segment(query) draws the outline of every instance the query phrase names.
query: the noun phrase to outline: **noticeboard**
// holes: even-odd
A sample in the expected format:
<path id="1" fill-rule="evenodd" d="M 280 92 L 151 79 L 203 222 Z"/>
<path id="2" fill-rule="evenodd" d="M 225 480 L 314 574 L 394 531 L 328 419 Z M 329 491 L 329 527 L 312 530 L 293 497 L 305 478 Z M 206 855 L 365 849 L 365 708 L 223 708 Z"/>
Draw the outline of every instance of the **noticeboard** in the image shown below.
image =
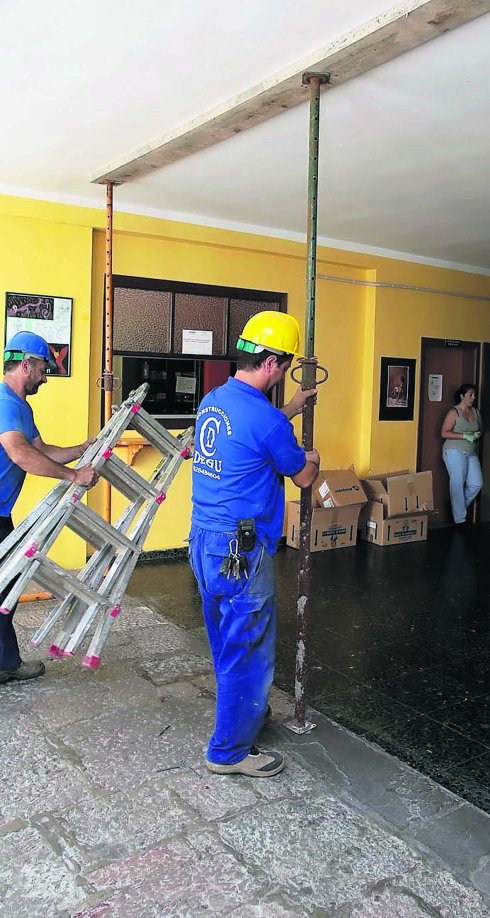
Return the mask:
<path id="1" fill-rule="evenodd" d="M 71 375 L 71 334 L 73 302 L 72 298 L 7 292 L 6 297 L 5 326 L 5 343 L 16 333 L 22 331 L 29 331 L 40 335 L 47 341 L 51 355 L 57 367 L 48 369 L 47 373 L 51 376 L 67 377 Z"/>

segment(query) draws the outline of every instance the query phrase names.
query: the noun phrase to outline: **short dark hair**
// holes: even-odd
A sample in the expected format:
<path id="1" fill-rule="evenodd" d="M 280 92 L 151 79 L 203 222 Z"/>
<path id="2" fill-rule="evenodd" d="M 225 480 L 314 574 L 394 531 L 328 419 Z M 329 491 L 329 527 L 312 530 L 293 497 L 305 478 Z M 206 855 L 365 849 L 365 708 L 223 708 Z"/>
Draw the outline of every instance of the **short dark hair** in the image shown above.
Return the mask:
<path id="1" fill-rule="evenodd" d="M 258 369 L 266 361 L 268 357 L 273 356 L 276 358 L 277 364 L 279 366 L 291 360 L 294 355 L 290 354 L 278 354 L 268 350 L 264 350 L 254 354 L 240 350 L 237 360 L 237 370 L 247 370 Z"/>
<path id="2" fill-rule="evenodd" d="M 476 396 L 476 385 L 473 383 L 463 383 L 458 389 L 455 393 L 454 398 L 455 398 L 455 402 L 459 402 L 470 390 L 474 391 Z"/>
<path id="3" fill-rule="evenodd" d="M 4 361 L 3 368 L 4 375 L 14 370 L 19 367 L 23 359 L 28 359 L 31 366 L 35 366 L 38 361 L 45 359 L 41 356 L 38 358 L 24 355 L 22 360 L 10 360 Z"/>

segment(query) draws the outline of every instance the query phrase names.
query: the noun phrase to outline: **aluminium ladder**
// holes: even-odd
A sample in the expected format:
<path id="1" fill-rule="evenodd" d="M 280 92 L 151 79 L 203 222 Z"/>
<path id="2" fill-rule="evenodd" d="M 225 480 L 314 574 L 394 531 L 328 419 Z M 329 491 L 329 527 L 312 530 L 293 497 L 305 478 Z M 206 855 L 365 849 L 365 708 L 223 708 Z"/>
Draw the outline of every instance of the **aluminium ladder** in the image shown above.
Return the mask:
<path id="1" fill-rule="evenodd" d="M 154 517 L 183 460 L 190 456 L 194 430 L 190 427 L 177 437 L 172 436 L 141 407 L 149 386 L 144 383 L 122 403 L 77 463 L 77 468 L 90 462 L 100 475 L 130 500 L 117 522 L 110 524 L 80 500 L 87 488 L 61 480 L 44 499 L 0 545 L 0 593 L 6 593 L 0 613 L 9 614 L 31 579 L 52 593 L 60 600 L 31 639 L 31 646 L 38 646 L 58 624 L 59 630 L 48 652 L 55 657 L 74 656 L 92 626 L 96 628 L 81 665 L 94 669 L 99 666 L 101 653 L 115 619 L 121 611 L 121 602 Z M 128 428 L 139 432 L 163 456 L 147 481 L 115 455 L 114 449 L 122 433 Z M 87 541 L 96 549 L 78 575 L 65 569 L 47 557 L 47 552 L 65 526 Z"/>

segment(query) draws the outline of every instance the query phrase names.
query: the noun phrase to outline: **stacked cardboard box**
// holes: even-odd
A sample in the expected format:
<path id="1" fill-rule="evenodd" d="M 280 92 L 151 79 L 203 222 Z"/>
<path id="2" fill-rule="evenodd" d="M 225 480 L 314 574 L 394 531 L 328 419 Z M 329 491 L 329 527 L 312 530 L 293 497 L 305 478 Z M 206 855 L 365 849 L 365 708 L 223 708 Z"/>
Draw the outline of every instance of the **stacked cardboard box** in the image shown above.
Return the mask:
<path id="1" fill-rule="evenodd" d="M 362 484 L 369 501 L 363 508 L 359 518 L 360 537 L 377 545 L 385 546 L 425 540 L 427 536 L 428 520 L 429 511 L 434 510 L 433 503 L 432 472 L 428 471 L 416 473 L 404 471 L 388 473 L 363 479 Z"/>
<path id="2" fill-rule="evenodd" d="M 360 509 L 368 501 L 362 486 L 352 469 L 346 470 L 321 470 L 314 488 L 310 548 L 312 552 L 352 546 L 356 544 Z M 300 501 L 289 501 L 287 509 L 287 543 L 290 547 L 299 548 L 300 511 Z"/>

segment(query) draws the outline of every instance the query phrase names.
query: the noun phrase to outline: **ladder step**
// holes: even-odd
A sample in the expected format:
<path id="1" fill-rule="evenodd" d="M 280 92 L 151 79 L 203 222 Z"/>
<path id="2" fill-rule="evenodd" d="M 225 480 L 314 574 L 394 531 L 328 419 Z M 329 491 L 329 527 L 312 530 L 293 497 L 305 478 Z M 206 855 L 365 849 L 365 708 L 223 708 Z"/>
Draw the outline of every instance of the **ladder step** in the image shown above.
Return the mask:
<path id="1" fill-rule="evenodd" d="M 117 548 L 130 549 L 139 554 L 141 549 L 121 532 L 104 520 L 99 515 L 84 504 L 78 502 L 67 521 L 67 525 L 71 530 L 97 548 L 101 548 L 109 543 Z"/>
<path id="2" fill-rule="evenodd" d="M 72 573 L 66 570 L 41 553 L 37 552 L 32 556 L 32 560 L 38 564 L 34 574 L 35 581 L 62 600 L 70 592 L 87 605 L 99 604 L 103 607 L 110 605 L 110 600 L 86 586 Z"/>
<path id="3" fill-rule="evenodd" d="M 137 412 L 132 414 L 129 426 L 146 438 L 151 445 L 164 454 L 179 454 L 182 448 L 179 444 L 178 440 L 148 414 L 143 408 Z"/>
<path id="4" fill-rule="evenodd" d="M 148 481 L 128 466 L 114 454 L 111 454 L 100 467 L 99 471 L 101 476 L 123 494 L 131 500 L 143 496 L 147 499 L 159 499 L 160 493 Z"/>

